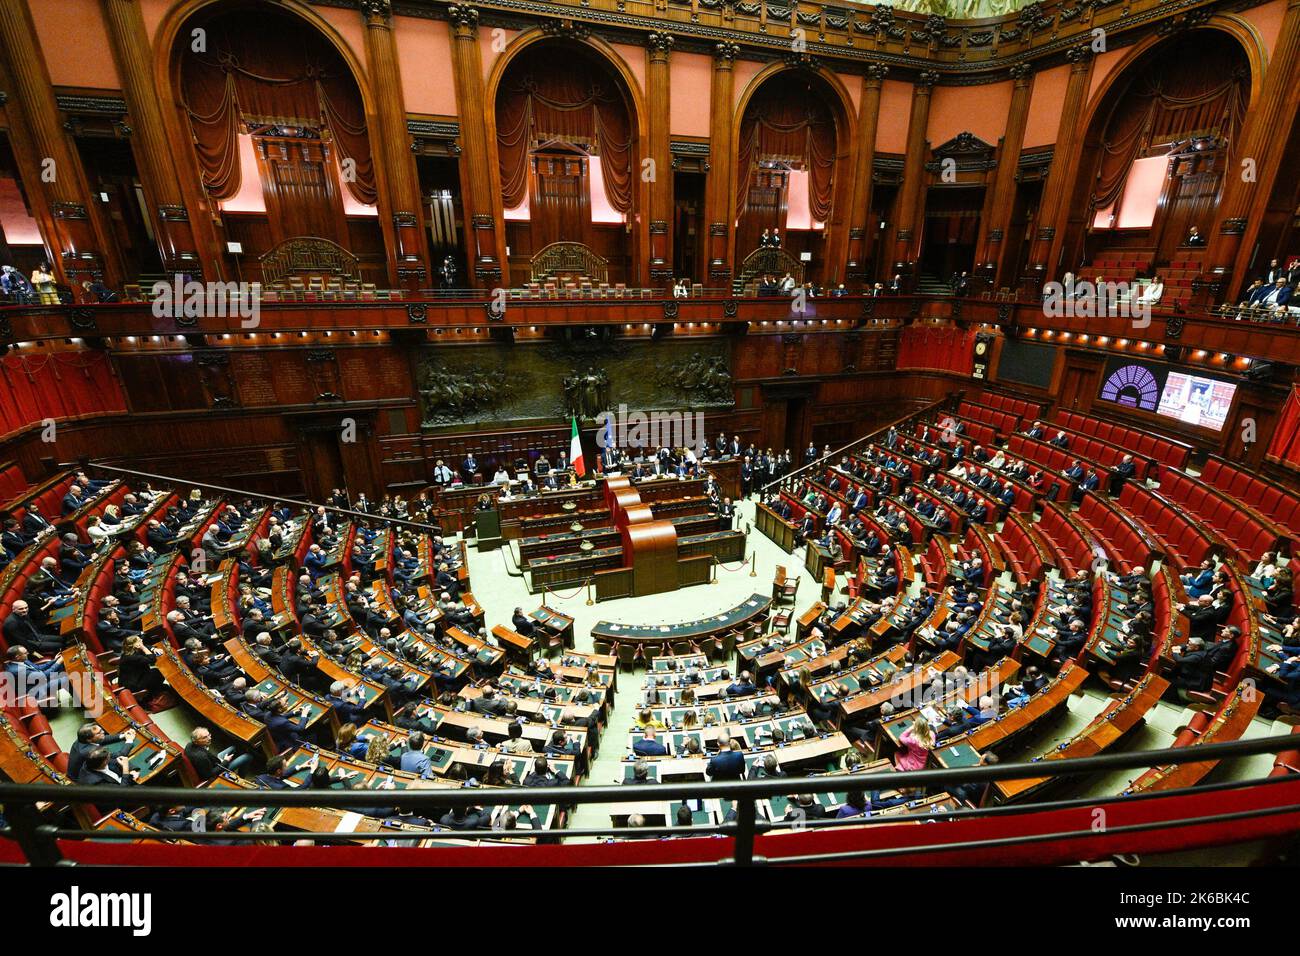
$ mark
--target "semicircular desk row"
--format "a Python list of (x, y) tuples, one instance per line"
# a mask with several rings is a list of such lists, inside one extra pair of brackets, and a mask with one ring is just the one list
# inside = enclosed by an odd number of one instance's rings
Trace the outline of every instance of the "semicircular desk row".
[(667, 653), (674, 645), (695, 644), (711, 639), (720, 640), (729, 633), (745, 631), (753, 626), (765, 623), (773, 601), (767, 595), (756, 593), (732, 609), (694, 621), (671, 624), (638, 625), (601, 621), (592, 627), (591, 635), (598, 648), (625, 645)]

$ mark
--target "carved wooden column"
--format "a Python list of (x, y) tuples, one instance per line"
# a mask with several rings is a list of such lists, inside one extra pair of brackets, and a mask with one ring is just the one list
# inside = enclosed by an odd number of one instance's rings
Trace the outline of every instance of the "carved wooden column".
[(361, 0), (372, 89), (378, 121), (377, 135), (371, 137), (372, 148), (377, 146), (385, 174), (380, 183), (386, 183), (387, 205), (392, 224), (389, 260), (390, 279), (403, 288), (416, 289), (429, 286), (431, 274), (427, 236), (423, 227), (422, 203), (417, 173), (406, 127), (406, 116), (393, 26), (390, 0)]
[(728, 286), (731, 280), (730, 243), (733, 230), (734, 200), (733, 176), (738, 175), (733, 143), (734, 109), (733, 99), (734, 83), (734, 62), (739, 53), (739, 45), (723, 41), (715, 46), (711, 92), (710, 160), (711, 165), (706, 184), (706, 207), (708, 275), (710, 286)]
[[(1218, 228), (1210, 235), (1204, 264), (1211, 280), (1193, 301), (1232, 300), (1240, 291), (1253, 247), (1280, 169), (1296, 112), (1300, 88), (1300, 0), (1290, 0), (1275, 47), (1269, 60), (1257, 107), (1247, 113), (1237, 147), (1231, 149), (1236, 165), (1225, 169)], [(1242, 162), (1252, 160), (1253, 177), (1247, 176)]]
[(846, 285), (863, 284), (869, 280), (868, 266), (874, 246), (870, 220), (873, 185), (873, 171), (880, 100), (883, 81), (888, 72), (888, 67), (882, 64), (869, 64), (863, 77), (858, 124), (858, 149), (855, 167), (850, 212), (847, 262), (844, 272)]
[(460, 164), (465, 220), (468, 224), (467, 247), (471, 261), (472, 283), (477, 287), (498, 287), (504, 283), (504, 221), (495, 214), (500, 201), (499, 174), (494, 144), (490, 142), (487, 126), (482, 60), (477, 34), (479, 13), (475, 7), (459, 4), (447, 7), (451, 25), (453, 74), (460, 122), (461, 153)]
[(1028, 64), (1016, 64), (1010, 71), (1014, 84), (1005, 130), (999, 151), (989, 205), (989, 215), (984, 217), (975, 255), (976, 278), (990, 286), (1010, 284), (1006, 279), (1006, 272), (1017, 267), (1002, 260), (1007, 245), (1004, 241), (1014, 210), (1017, 186), (1017, 166), (1023, 142), (1032, 90), (1032, 67)]
[(60, 124), (58, 106), (26, 1), (8, 0), (0, 3), (0, 35), (13, 88), (6, 107), (11, 118), (21, 114), (35, 156), (31, 157), (40, 172), (34, 181), (23, 183), (31, 191), (41, 190), (50, 211), (53, 234), (44, 237), (55, 259), (51, 264), (60, 280), (76, 288), (84, 278), (102, 277), (109, 286), (120, 286), (124, 278), (116, 248), (105, 241), (108, 225), (97, 221), (98, 211), (91, 203), (83, 169)]
[(649, 274), (652, 285), (663, 285), (671, 281), (673, 272), (673, 238), (671, 226), (673, 218), (673, 179), (670, 149), (670, 56), (674, 41), (672, 36), (665, 33), (651, 33), (646, 37), (648, 62), (647, 81), (647, 99), (649, 106), (649, 158), (653, 161), (652, 174), (649, 180), (649, 245), (650, 249)]
[(1028, 273), (1021, 281), (1033, 291), (1040, 289), (1045, 281), (1053, 279), (1058, 268), (1056, 260), (1060, 247), (1058, 231), (1063, 225), (1069, 214), (1067, 198), (1077, 172), (1078, 152), (1082, 134), (1079, 125), (1086, 104), (1093, 63), (1093, 54), (1090, 45), (1080, 44), (1066, 52), (1071, 65), (1051, 165), (1043, 191), (1037, 218), (1037, 228), (1030, 252)]
[(160, 100), (154, 83), (149, 40), (139, 0), (102, 0), (101, 4), (123, 89), (133, 133), (131, 141), (143, 188), (149, 200), (149, 210), (164, 271), (168, 273), (202, 276), (202, 259), (211, 261), (220, 255), (214, 250), (205, 250), (204, 257), (199, 254), (197, 237), (185, 204), (178, 170), (165, 128)]
[(893, 271), (902, 273), (909, 290), (915, 286), (915, 268), (920, 249), (921, 227), (925, 194), (927, 126), (932, 90), (939, 77), (937, 73), (926, 71), (920, 74), (913, 88), (902, 188), (899, 197), (893, 256)]

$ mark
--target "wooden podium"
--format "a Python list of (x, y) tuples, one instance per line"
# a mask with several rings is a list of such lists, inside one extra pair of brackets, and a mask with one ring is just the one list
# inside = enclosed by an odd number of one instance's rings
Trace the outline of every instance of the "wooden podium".
[(641, 596), (676, 590), (679, 586), (677, 536), (675, 526), (669, 521), (655, 519), (651, 507), (643, 503), (627, 477), (621, 476), (607, 479), (605, 493), (614, 526), (619, 529), (623, 544), (624, 566), (631, 571), (631, 596)]

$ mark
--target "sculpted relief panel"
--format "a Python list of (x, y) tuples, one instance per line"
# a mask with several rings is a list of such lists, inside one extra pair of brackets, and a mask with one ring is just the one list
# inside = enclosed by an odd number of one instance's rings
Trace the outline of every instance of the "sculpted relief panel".
[(734, 401), (728, 342), (671, 340), (659, 342), (548, 343), (543, 345), (436, 347), (423, 349), (415, 359), (423, 427), (434, 428), (560, 421), (572, 415), (589, 424), (599, 412), (624, 404), (635, 410), (690, 410), (706, 408), (730, 408)]

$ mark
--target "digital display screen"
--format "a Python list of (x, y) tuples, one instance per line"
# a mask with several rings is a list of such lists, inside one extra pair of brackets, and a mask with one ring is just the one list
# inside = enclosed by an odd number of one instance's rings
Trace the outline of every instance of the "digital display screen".
[(1193, 426), (1221, 430), (1227, 421), (1237, 386), (1231, 382), (1197, 375), (1155, 363), (1135, 363), (1111, 359), (1098, 396), (1102, 400), (1163, 415)]
[(1201, 377), (1181, 372), (1170, 371), (1161, 394), (1158, 413), (1174, 418), (1191, 425), (1220, 430), (1226, 422), (1236, 389), (1235, 384)]

